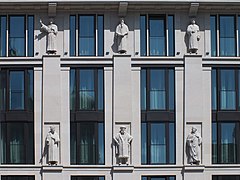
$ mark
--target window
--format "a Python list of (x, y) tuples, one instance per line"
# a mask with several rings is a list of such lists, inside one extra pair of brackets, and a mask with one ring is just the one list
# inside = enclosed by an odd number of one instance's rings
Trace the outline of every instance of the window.
[(105, 180), (105, 178), (101, 176), (73, 176), (72, 175), (71, 180)]
[(153, 176), (152, 177), (148, 176), (150, 177), (144, 176), (143, 175), (142, 180), (176, 180), (175, 176)]
[(223, 68), (213, 68), (212, 71), (212, 163), (217, 164), (231, 164), (240, 162), (239, 148), (240, 141), (238, 132), (240, 127), (239, 108), (240, 108), (239, 103), (239, 89), (240, 73), (239, 69), (227, 68), (229, 69)]
[[(236, 17), (233, 15), (218, 15), (220, 16), (215, 15), (211, 15), (210, 18), (211, 38), (211, 56), (236, 56), (237, 54), (237, 44), (236, 31), (237, 33), (236, 24)], [(219, 35), (219, 39), (217, 39), (218, 33)], [(219, 47), (217, 47), (218, 42), (219, 43)]]
[(29, 69), (10, 69), (1, 69), (0, 74), (0, 129), (1, 135), (0, 142), (0, 162), (3, 164), (34, 164), (34, 142), (33, 109), (33, 70)]
[(19, 176), (14, 176), (16, 175), (12, 176), (1, 176), (1, 180), (33, 180), (36, 178), (33, 176), (21, 176), (23, 175)]
[(71, 121), (71, 160), (71, 164), (104, 164), (104, 127), (103, 94), (103, 69), (79, 68), (71, 69), (70, 76), (70, 99)]
[[(77, 56), (76, 48), (77, 50), (78, 48), (78, 56), (103, 56), (104, 54), (104, 19), (103, 15), (79, 15), (78, 17), (78, 21), (76, 19), (77, 15), (71, 15), (70, 18), (70, 56)], [(78, 30), (78, 38), (76, 35), (76, 30)], [(76, 25), (77, 21), (78, 22), (78, 26)]]
[(142, 164), (175, 164), (175, 124), (174, 101), (174, 70), (165, 68), (143, 68), (141, 71), (141, 112), (142, 120), (141, 127), (142, 131), (141, 136), (141, 151), (142, 156), (141, 158)]
[[(34, 16), (30, 15), (27, 16), (23, 15), (12, 15), (8, 16), (0, 16), (0, 25), (1, 30), (0, 35), (0, 56), (7, 56), (11, 57), (22, 56), (34, 56)], [(7, 40), (7, 31), (8, 33), (8, 41)], [(7, 24), (7, 20), (8, 18), (8, 22)]]
[(172, 15), (141, 15), (140, 18), (140, 55), (143, 56), (174, 56), (175, 52), (174, 35), (174, 16)]
[(212, 180), (240, 180), (240, 176), (238, 175), (223, 175), (219, 176), (216, 175), (212, 176)]

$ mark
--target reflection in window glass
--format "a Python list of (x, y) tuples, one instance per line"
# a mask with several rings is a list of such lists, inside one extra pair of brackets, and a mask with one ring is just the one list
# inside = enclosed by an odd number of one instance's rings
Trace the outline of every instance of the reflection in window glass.
[(8, 55), (11, 56), (25, 56), (25, 17), (23, 16), (10, 16), (9, 19), (9, 42)]
[(216, 69), (213, 69), (211, 75), (211, 79), (212, 83), (211, 81), (212, 89), (212, 110), (217, 110), (217, 80)]
[(239, 180), (240, 178), (240, 176), (238, 175), (225, 175), (215, 176), (216, 175), (212, 176), (212, 179), (215, 180)]
[(0, 111), (5, 110), (6, 108), (6, 90), (7, 92), (6, 87), (6, 72), (2, 70), (0, 70)]
[(9, 109), (12, 110), (23, 110), (24, 108), (24, 71), (10, 71), (10, 81), (9, 98)]
[(221, 123), (221, 158), (221, 163), (236, 163), (236, 139), (235, 135), (236, 131), (236, 124), (234, 123)]
[(235, 16), (219, 16), (219, 22), (220, 40), (220, 56), (236, 56), (236, 38), (235, 29), (236, 31), (235, 24)]
[(175, 163), (175, 123), (169, 123), (169, 162), (171, 163)]
[(91, 56), (95, 55), (95, 16), (93, 15), (83, 15), (79, 16), (79, 55), (82, 56)]
[(235, 72), (234, 70), (224, 69), (220, 71), (221, 86), (220, 89), (220, 97), (221, 105), (220, 103), (221, 110), (232, 110), (236, 109), (236, 98), (235, 81)]
[(71, 144), (71, 164), (104, 164), (104, 158), (105, 160), (104, 151), (104, 125), (102, 122), (96, 123), (98, 122), (80, 122), (74, 123), (72, 122), (70, 128), (71, 126), (71, 136), (70, 140)]
[(33, 99), (34, 101), (33, 88), (34, 88), (33, 85), (34, 87), (33, 83), (34, 85), (33, 80), (34, 82), (33, 77), (33, 70), (28, 70), (27, 73), (27, 79), (28, 83), (27, 84), (28, 89), (27, 93), (28, 91), (27, 99), (28, 97), (27, 102), (27, 109), (31, 111), (33, 111)]
[(24, 176), (20, 175), (18, 176), (1, 176), (1, 180), (34, 180), (35, 179), (34, 176)]
[(213, 57), (217, 56), (217, 38), (216, 40), (217, 36), (216, 21), (216, 16), (212, 15), (214, 16), (210, 16), (210, 22), (211, 38), (211, 56)]
[(175, 95), (174, 91), (175, 92), (174, 88), (175, 88), (174, 84), (175, 80), (174, 75), (174, 71), (175, 70), (171, 69), (169, 71), (169, 82), (168, 80), (169, 86), (169, 110), (174, 110), (175, 106), (174, 99), (175, 99)]
[(165, 24), (164, 17), (158, 16), (150, 16), (149, 19), (149, 55), (152, 56), (164, 56), (166, 55), (165, 36)]
[(103, 180), (106, 179), (102, 176), (98, 177), (99, 176), (73, 176), (72, 175), (71, 180)]
[(141, 123), (141, 160), (142, 164), (146, 164), (147, 162), (147, 123)]
[(70, 25), (70, 56), (76, 56), (76, 17), (75, 15), (71, 15), (70, 18), (69, 27)]
[(175, 52), (174, 41), (175, 43), (174, 36), (174, 17), (173, 15), (169, 15), (168, 18), (168, 55), (170, 56), (174, 56)]
[(98, 18), (97, 20), (97, 24), (98, 40), (98, 56), (103, 56), (104, 54), (104, 20), (103, 15), (98, 15), (97, 18)]
[(147, 89), (146, 78), (146, 71), (147, 70), (143, 69), (141, 71), (141, 110), (146, 110), (146, 106), (147, 96), (146, 92), (147, 94), (147, 90), (146, 87)]
[(154, 176), (150, 177), (152, 176), (146, 177), (148, 176), (143, 176), (141, 180), (175, 180), (175, 176)]
[(150, 109), (153, 110), (162, 110), (166, 109), (166, 97), (165, 80), (165, 70), (161, 70), (153, 69), (151, 70), (150, 71), (150, 78), (151, 76), (150, 83)]
[(103, 71), (104, 70), (100, 69), (98, 71), (98, 110), (103, 110), (104, 101), (103, 98), (104, 97), (103, 92), (103, 88), (104, 90), (103, 85), (104, 87), (103, 80)]
[(75, 106), (76, 100), (75, 102), (76, 98), (76, 77), (75, 73), (76, 75), (75, 69), (71, 69), (70, 72), (70, 110), (75, 110)]
[(0, 36), (0, 56), (6, 56), (6, 36), (7, 36), (6, 34), (7, 30), (6, 32), (7, 28), (7, 23), (6, 16), (0, 16), (0, 31), (1, 29)]
[(29, 57), (33, 57), (34, 55), (34, 16), (28, 16), (28, 55)]
[(140, 18), (140, 55), (142, 56), (146, 56), (147, 54), (147, 45), (146, 40), (147, 36), (146, 21), (146, 17), (145, 15), (141, 15)]
[(80, 82), (79, 95), (79, 99), (80, 105), (79, 103), (80, 110), (94, 110), (95, 108), (95, 100), (94, 83), (94, 71), (92, 70), (87, 69), (85, 70), (81, 70), (79, 74), (80, 76)]
[(165, 128), (165, 124), (161, 123), (152, 123), (151, 126), (151, 145), (150, 143), (151, 149), (150, 147), (151, 155), (151, 164), (160, 163), (166, 163), (166, 145)]
[(216, 163), (218, 162), (217, 155), (218, 155), (217, 152), (217, 123), (212, 123), (212, 163)]

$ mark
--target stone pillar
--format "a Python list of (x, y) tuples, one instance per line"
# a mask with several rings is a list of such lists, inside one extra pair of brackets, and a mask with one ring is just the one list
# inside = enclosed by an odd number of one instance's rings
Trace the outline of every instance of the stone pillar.
[(113, 162), (112, 154), (113, 152), (111, 148), (110, 148), (112, 144), (113, 140), (112, 138), (113, 116), (112, 112), (113, 110), (113, 99), (113, 86), (112, 82), (113, 78), (113, 68), (111, 67), (104, 67), (104, 95), (105, 101), (104, 99), (105, 104), (105, 108), (104, 106), (105, 112), (105, 165), (107, 166), (111, 166)]
[(34, 67), (34, 130), (35, 134), (34, 138), (35, 146), (35, 164), (38, 165), (42, 157), (42, 151), (44, 147), (42, 145), (42, 138), (43, 138), (41, 133), (42, 133), (43, 124), (42, 117), (42, 67)]
[[(133, 109), (136, 110), (136, 108), (133, 108), (133, 94), (132, 96), (133, 90), (133, 77), (138, 78), (138, 73), (132, 73), (131, 62), (131, 55), (114, 55), (113, 60), (113, 138), (119, 131), (121, 126), (125, 126), (127, 127), (126, 131), (131, 135), (133, 134), (133, 117), (138, 117), (133, 114)], [(129, 162), (129, 165), (123, 164), (120, 167), (117, 163), (116, 149), (114, 147), (113, 150), (114, 157), (113, 162), (114, 167), (113, 169), (114, 173), (113, 174), (113, 179), (131, 179), (133, 169), (132, 162), (133, 164), (132, 149), (132, 144), (131, 147)], [(134, 89), (136, 88), (134, 85)]]
[(70, 104), (69, 100), (70, 94), (69, 95), (70, 87), (70, 81), (69, 83), (70, 75), (70, 67), (61, 67), (61, 111), (61, 115), (60, 138), (61, 136), (60, 142), (61, 140), (60, 144), (62, 144), (61, 149), (61, 164), (66, 165), (70, 165), (70, 155), (66, 155), (66, 154), (70, 154)]
[(183, 171), (185, 180), (200, 180), (204, 179), (204, 169), (203, 161), (204, 155), (202, 150), (202, 146), (204, 146), (204, 139), (202, 139), (203, 143), (199, 148), (200, 156), (199, 154), (200, 164), (198, 165), (195, 164), (191, 165), (188, 163), (186, 151), (186, 140), (193, 126), (197, 128), (197, 131), (202, 138), (203, 134), (202, 136), (203, 129), (207, 128), (204, 123), (204, 101), (203, 80), (202, 55), (185, 55), (184, 60), (185, 69), (184, 74), (184, 117), (185, 123), (184, 152), (184, 167)]
[[(61, 128), (60, 126), (62, 113), (61, 115), (61, 103), (62, 99), (61, 86), (61, 77), (60, 60), (60, 56), (58, 55), (46, 55), (44, 56), (43, 57), (43, 70), (42, 74), (43, 88), (42, 87), (43, 99), (42, 108), (43, 128), (42, 133), (43, 131), (43, 138), (42, 143), (44, 148), (45, 146), (46, 148), (45, 143), (46, 136), (50, 129), (50, 126), (54, 126), (56, 130), (60, 137), (60, 142), (58, 150), (58, 164), (61, 164), (61, 134), (60, 130)], [(47, 164), (48, 163), (46, 159), (46, 153), (45, 156), (43, 160), (43, 164)], [(51, 174), (53, 174), (52, 171)]]

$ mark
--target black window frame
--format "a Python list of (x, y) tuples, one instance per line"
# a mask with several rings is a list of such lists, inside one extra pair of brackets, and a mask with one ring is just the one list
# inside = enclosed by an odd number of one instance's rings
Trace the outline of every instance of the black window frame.
[[(230, 177), (235, 177), (235, 180), (240, 180), (240, 175), (212, 175), (212, 180), (229, 180)], [(232, 180), (231, 178), (230, 180)]]
[[(34, 75), (32, 66), (27, 68), (1, 68), (0, 70), (5, 76), (5, 81), (2, 82), (5, 83), (6, 92), (5, 96), (6, 100), (5, 109), (0, 110), (0, 129), (2, 124), (4, 129), (5, 127), (4, 137), (5, 135), (7, 145), (6, 150), (7, 148), (6, 155), (6, 162), (1, 162), (1, 164), (35, 164), (35, 157), (34, 155), (35, 151), (34, 142), (34, 138), (33, 138), (31, 143), (27, 141), (29, 141), (29, 136), (34, 137), (34, 82)], [(11, 110), (9, 106), (9, 99), (10, 77), (9, 79), (11, 70), (12, 71), (23, 71), (24, 73), (24, 109), (20, 110)], [(23, 139), (24, 137), (24, 161), (26, 162), (15, 163), (11, 162), (10, 157), (10, 150), (9, 152), (10, 144), (11, 130), (7, 127), (15, 124), (16, 123), (20, 123), (24, 124)], [(28, 71), (31, 70), (32, 72), (32, 92), (33, 98), (31, 103), (31, 107), (28, 106), (29, 101), (28, 97), (29, 91), (29, 87), (30, 87), (28, 83), (30, 80), (28, 77)], [(30, 131), (32, 131), (33, 132), (29, 135)], [(32, 157), (29, 156), (32, 154)]]
[[(147, 98), (146, 99), (146, 109), (144, 110), (141, 109), (141, 124), (146, 123), (147, 129), (146, 128), (147, 143), (147, 147), (146, 151), (147, 155), (147, 162), (145, 163), (141, 159), (141, 164), (153, 165), (170, 164), (175, 164), (176, 162), (176, 145), (174, 148), (174, 162), (170, 162), (170, 143), (169, 128), (170, 123), (174, 123), (174, 140), (176, 144), (176, 133), (175, 112), (175, 71), (173, 67), (142, 67), (142, 70), (146, 70), (146, 87), (147, 85), (146, 94)], [(150, 70), (156, 70), (154, 69), (165, 70), (165, 75), (166, 105), (166, 109), (164, 110), (151, 110), (150, 107)], [(164, 123), (165, 125), (166, 148), (166, 163), (151, 163), (151, 132), (151, 124), (153, 124), (154, 123)], [(170, 110), (169, 99), (170, 90), (169, 87), (169, 73), (171, 69), (173, 73), (173, 86), (174, 106), (172, 110)]]
[[(212, 67), (212, 83), (213, 81), (213, 71), (217, 72), (216, 73), (216, 80), (215, 78), (216, 86), (216, 109), (212, 109), (212, 129), (213, 127), (213, 123), (216, 124), (216, 138), (217, 143), (215, 148), (213, 143), (212, 141), (212, 164), (239, 164), (240, 162), (240, 133), (239, 135), (240, 129), (240, 109), (239, 105), (240, 101), (239, 102), (240, 90), (240, 67), (229, 67), (215, 66), (217, 67)], [(235, 79), (234, 84), (235, 82), (235, 89), (236, 97), (235, 95), (236, 105), (235, 109), (221, 109), (221, 97), (220, 93), (221, 85), (221, 70), (233, 70)], [(221, 144), (222, 146), (221, 139), (221, 125), (224, 125), (224, 123), (235, 123), (236, 127), (235, 133), (236, 143), (235, 152), (236, 150), (236, 157), (235, 162), (223, 162), (222, 155)], [(214, 163), (214, 155), (216, 156), (216, 160)], [(214, 148), (215, 150), (216, 148), (216, 154), (214, 154)], [(213, 93), (213, 88), (212, 91)], [(212, 100), (213, 102), (213, 97)]]
[(104, 180), (105, 180), (105, 176), (71, 176), (71, 180), (89, 180), (89, 178), (93, 178), (90, 180), (100, 180), (100, 178)]
[(170, 178), (175, 178), (175, 180), (176, 180), (176, 176), (174, 175), (166, 175), (168, 176), (161, 175), (147, 176), (143, 175), (141, 179), (144, 180), (151, 180), (153, 178), (165, 178), (165, 180), (170, 180)]
[[(69, 27), (71, 36), (73, 36), (73, 38), (75, 38), (72, 43), (70, 42), (69, 44), (69, 48), (74, 48), (74, 50), (69, 53), (69, 56), (72, 57), (80, 57), (93, 56), (97, 56), (99, 57), (104, 56), (105, 49), (104, 48), (104, 14), (102, 13), (98, 13), (100, 14), (70, 14), (69, 17), (69, 22), (73, 17), (74, 21), (73, 27), (75, 27), (75, 30), (74, 30), (70, 28)], [(79, 50), (80, 43), (79, 40), (80, 36), (79, 19), (80, 16), (93, 16), (94, 18), (94, 54), (90, 55), (80, 55)], [(99, 23), (99, 17), (103, 17), (102, 20), (103, 25), (101, 30), (102, 32), (102, 51), (101, 53), (98, 47), (100, 45), (99, 41), (100, 41), (98, 36), (100, 35), (100, 31), (97, 29), (100, 28)], [(73, 32), (70, 31), (75, 31)], [(70, 41), (70, 37), (69, 40)], [(72, 44), (73, 42), (73, 46)]]
[(34, 180), (35, 178), (35, 176), (33, 175), (1, 175), (1, 180), (16, 180), (16, 178), (19, 180)]
[[(71, 67), (73, 68), (70, 68), (75, 70), (75, 81), (76, 85), (75, 88), (76, 96), (75, 104), (74, 108), (70, 110), (70, 118), (71, 128), (75, 128), (75, 130), (77, 134), (75, 139), (78, 139), (79, 133), (77, 129), (81, 126), (81, 123), (90, 124), (94, 125), (94, 133), (93, 137), (98, 141), (98, 124), (101, 123), (103, 124), (103, 139), (104, 145), (105, 143), (105, 133), (104, 128), (105, 130), (104, 109), (104, 72), (103, 67)], [(94, 72), (94, 81), (95, 101), (95, 109), (93, 110), (83, 110), (79, 109), (79, 89), (80, 85), (79, 84), (80, 81), (79, 76), (79, 72), (82, 70), (93, 70)], [(96, 145), (95, 160), (95, 162), (91, 162), (81, 163), (80, 160), (81, 159), (80, 154), (80, 150), (78, 147), (79, 145), (77, 144), (76, 154), (76, 158), (75, 162), (70, 162), (71, 165), (94, 165), (105, 164), (105, 145), (103, 147), (104, 148), (103, 153), (104, 158), (103, 163), (99, 163), (99, 159), (101, 158), (98, 157), (99, 149), (98, 150), (99, 145), (97, 141)], [(99, 70), (102, 70), (103, 86), (102, 98), (103, 100), (103, 109), (98, 109), (98, 95), (99, 97), (98, 90), (98, 74)], [(75, 141), (78, 142), (80, 141)]]
[[(168, 14), (140, 14), (139, 18), (140, 20), (140, 52), (140, 56), (161, 57), (166, 57), (175, 56), (175, 15), (172, 13)], [(164, 55), (150, 55), (150, 22), (149, 24), (150, 18), (160, 18), (164, 20), (164, 28), (165, 45), (165, 50)], [(169, 32), (169, 17), (173, 17), (173, 26), (172, 28), (173, 32)], [(169, 37), (171, 33), (172, 35), (172, 41), (170, 44), (170, 39)], [(141, 21), (144, 17), (144, 24), (141, 24)], [(141, 28), (145, 28), (144, 32), (143, 33)], [(171, 51), (170, 48), (172, 45), (173, 49)], [(145, 52), (142, 52), (142, 49), (143, 47)], [(145, 37), (141, 37), (143, 34), (144, 36)]]

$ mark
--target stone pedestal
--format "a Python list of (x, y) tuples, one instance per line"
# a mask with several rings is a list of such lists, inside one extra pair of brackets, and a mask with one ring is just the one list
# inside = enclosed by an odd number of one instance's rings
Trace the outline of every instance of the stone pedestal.
[(114, 166), (113, 169), (113, 180), (120, 180), (127, 179), (125, 180), (130, 179), (134, 179), (134, 173), (133, 175), (134, 169), (134, 167), (132, 166)]
[(205, 167), (203, 166), (185, 166), (183, 170), (184, 174), (184, 179), (189, 180), (201, 180), (205, 179), (204, 176), (204, 172), (203, 174)]
[(52, 179), (63, 180), (62, 174), (63, 166), (43, 166), (42, 169), (42, 176), (44, 180)]

